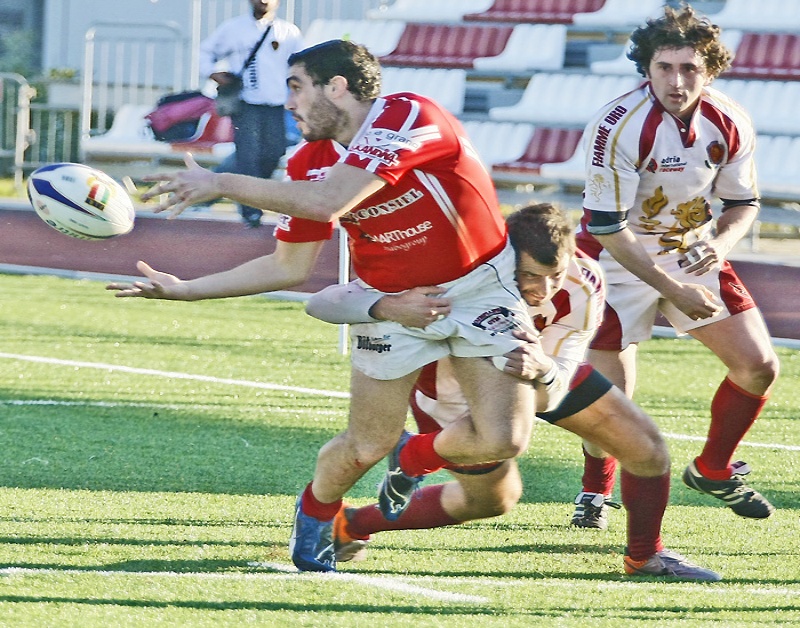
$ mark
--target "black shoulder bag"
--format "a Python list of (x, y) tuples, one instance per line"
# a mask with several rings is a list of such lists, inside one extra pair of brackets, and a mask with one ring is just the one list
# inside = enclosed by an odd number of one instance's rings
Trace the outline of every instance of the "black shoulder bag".
[(273, 25), (270, 24), (252, 50), (245, 61), (239, 74), (234, 75), (235, 79), (226, 84), (219, 84), (217, 87), (217, 95), (215, 101), (215, 109), (220, 116), (229, 116), (234, 115), (240, 111), (242, 102), (240, 97), (243, 86), (243, 82), (242, 75), (247, 68), (254, 59), (258, 51), (268, 35)]

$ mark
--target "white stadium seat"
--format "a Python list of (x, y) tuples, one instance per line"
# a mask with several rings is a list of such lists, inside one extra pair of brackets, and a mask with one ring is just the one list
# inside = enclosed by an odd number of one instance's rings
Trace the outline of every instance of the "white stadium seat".
[(577, 26), (593, 26), (605, 28), (615, 28), (633, 26), (642, 24), (649, 18), (663, 15), (663, 0), (606, 0), (603, 6), (597, 11), (585, 13), (576, 13), (573, 17), (573, 23)]
[(111, 126), (107, 132), (103, 134), (83, 139), (81, 143), (81, 148), (86, 158), (106, 158), (116, 156), (131, 156), (161, 154), (166, 155), (172, 151), (170, 143), (157, 141), (154, 137), (145, 116), (153, 110), (153, 105), (143, 105), (123, 104), (116, 113)]
[(800, 100), (800, 81), (778, 81), (735, 79), (717, 79), (712, 85), (744, 107), (751, 117), (757, 132), (765, 134), (788, 135), (800, 135), (800, 118), (797, 114), (797, 107)]
[(762, 196), (769, 198), (800, 199), (800, 136), (761, 136), (757, 138), (756, 158), (759, 186)]
[(368, 11), (367, 17), (374, 20), (400, 20), (418, 22), (458, 22), (465, 14), (483, 12), (493, 4), (494, 0), (396, 0), (393, 4)]
[(535, 127), (529, 123), (498, 122), (481, 120), (482, 121), (464, 121), (464, 126), (468, 136), (483, 162), (488, 167), (498, 163), (513, 161), (522, 156), (533, 133)]
[(405, 23), (401, 21), (384, 21), (345, 19), (316, 19), (309, 26), (304, 35), (305, 44), (309, 46), (333, 39), (347, 39), (365, 46), (377, 57), (387, 55), (394, 50), (405, 28)]
[(558, 70), (563, 69), (567, 35), (567, 29), (566, 25), (520, 24), (515, 26), (505, 48), (501, 54), (494, 57), (486, 57), (476, 58), (473, 63), (473, 67), (477, 70), (490, 71), (523, 72), (533, 70)]
[(796, 1), (790, 0), (726, 0), (720, 11), (709, 15), (710, 20), (724, 29), (739, 29), (752, 32), (759, 31), (774, 31), (797, 32), (800, 28), (800, 13)]
[(634, 76), (625, 76), (560, 73), (535, 73), (528, 83), (519, 102), (512, 106), (494, 107), (489, 110), (489, 119), (551, 125), (585, 125), (598, 109), (606, 103), (633, 89), (641, 82)]
[(461, 69), (448, 69), (406, 68), (384, 67), (382, 71), (383, 94), (389, 94), (406, 91), (414, 92), (435, 100), (453, 114), (460, 115), (463, 111), (466, 86), (466, 71)]

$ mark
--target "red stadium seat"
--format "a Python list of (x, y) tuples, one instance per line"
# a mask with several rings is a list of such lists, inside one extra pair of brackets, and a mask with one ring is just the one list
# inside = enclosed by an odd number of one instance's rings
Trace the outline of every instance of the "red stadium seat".
[(180, 151), (201, 152), (213, 152), (215, 146), (221, 144), (225, 144), (233, 142), (233, 124), (230, 118), (219, 116), (216, 112), (212, 112), (201, 120), (198, 130), (194, 137), (184, 142), (175, 142), (171, 143), (172, 149)]
[(473, 67), (474, 59), (480, 57), (493, 57), (499, 55), (507, 44), (513, 29), (512, 25), (452, 25), (408, 23), (394, 51), (380, 59), (382, 65), (391, 66), (429, 67), (469, 69)]
[(588, 13), (598, 11), (603, 5), (606, 0), (495, 0), (494, 4), (485, 12), (468, 14), (464, 16), (464, 21), (485, 21), (527, 23), (550, 23), (571, 24), (576, 13)]
[(743, 34), (738, 46), (732, 66), (725, 74), (725, 78), (740, 78), (774, 80), (800, 80), (800, 35), (792, 33), (757, 33), (749, 32)]
[(501, 163), (493, 165), (493, 173), (524, 174), (539, 174), (541, 166), (548, 163), (559, 163), (567, 161), (573, 156), (582, 135), (582, 130), (573, 128), (536, 127), (525, 152), (520, 158), (512, 162)]

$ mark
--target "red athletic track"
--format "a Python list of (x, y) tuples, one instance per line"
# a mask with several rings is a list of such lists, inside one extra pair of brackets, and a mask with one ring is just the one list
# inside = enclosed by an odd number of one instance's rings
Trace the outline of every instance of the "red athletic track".
[[(238, 222), (197, 218), (168, 221), (160, 217), (138, 217), (135, 229), (130, 234), (109, 240), (93, 242), (80, 241), (56, 232), (42, 222), (33, 211), (0, 209), (0, 263), (116, 275), (136, 275), (135, 262), (141, 258), (155, 268), (187, 279), (226, 269), (258, 256), (270, 253), (275, 245), (271, 226), (248, 230)], [(731, 263), (760, 306), (772, 337), (800, 339), (800, 268), (795, 266), (736, 260)], [(313, 292), (338, 281), (338, 244), (335, 238), (325, 245), (315, 273), (309, 281), (294, 289), (301, 292)]]

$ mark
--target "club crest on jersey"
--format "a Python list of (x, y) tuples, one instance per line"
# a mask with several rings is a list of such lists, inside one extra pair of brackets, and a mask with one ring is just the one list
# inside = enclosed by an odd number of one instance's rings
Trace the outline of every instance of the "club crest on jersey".
[(715, 140), (710, 143), (706, 148), (708, 158), (705, 163), (707, 167), (712, 168), (719, 166), (723, 161), (725, 154), (725, 148), (721, 143)]
[(472, 323), (472, 326), (489, 331), (491, 336), (494, 336), (501, 333), (508, 333), (515, 329), (519, 329), (520, 325), (512, 311), (505, 307), (500, 306), (482, 313)]

